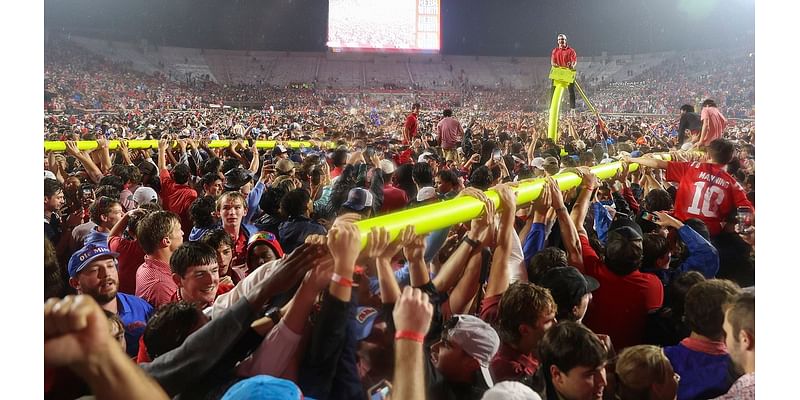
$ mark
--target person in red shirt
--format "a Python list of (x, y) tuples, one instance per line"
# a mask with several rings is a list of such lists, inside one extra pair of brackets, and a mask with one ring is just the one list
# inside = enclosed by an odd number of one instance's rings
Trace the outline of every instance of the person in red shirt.
[[(575, 70), (577, 60), (577, 56), (575, 50), (567, 45), (567, 37), (563, 34), (559, 34), (557, 38), (557, 47), (552, 50), (551, 55), (551, 65)], [(575, 109), (575, 96), (574, 83), (570, 83), (568, 87), (570, 98), (570, 108)], [(555, 86), (553, 86), (553, 91), (555, 90)]]
[(666, 180), (679, 183), (675, 198), (674, 216), (680, 220), (685, 221), (690, 218), (697, 218), (703, 221), (709, 229), (711, 236), (717, 236), (722, 230), (724, 222), (731, 213), (736, 212), (737, 207), (745, 207), (754, 213), (754, 209), (741, 185), (725, 170), (725, 165), (732, 160), (735, 150), (734, 144), (726, 139), (717, 139), (710, 143), (707, 153), (710, 157), (712, 162), (678, 162), (666, 161), (648, 158), (630, 158), (630, 162), (634, 162), (647, 167), (666, 169)]
[(409, 201), (408, 197), (405, 191), (394, 186), (392, 180), (396, 167), (394, 163), (391, 160), (385, 159), (380, 161), (379, 165), (383, 175), (384, 183), (383, 191), (384, 199), (380, 211), (381, 214), (390, 212), (402, 209), (408, 205)]
[[(108, 247), (111, 251), (119, 253), (118, 261), (119, 281), (119, 291), (131, 295), (135, 294), (136, 286), (136, 274), (138, 267), (144, 263), (145, 252), (141, 247), (136, 237), (136, 228), (140, 220), (150, 213), (161, 209), (154, 203), (147, 203), (142, 207), (131, 210), (124, 214), (120, 220), (116, 223), (109, 233), (107, 241)], [(124, 238), (123, 233), (127, 230), (129, 238)]]
[(414, 103), (412, 106), (412, 111), (407, 117), (403, 129), (403, 145), (410, 145), (413, 140), (418, 136), (418, 115), (421, 107), (419, 103)]
[(643, 254), (641, 228), (634, 222), (620, 215), (612, 224), (607, 235), (605, 259), (601, 259), (591, 246), (583, 222), (586, 216), (591, 197), (597, 186), (596, 176), (587, 168), (581, 167), (582, 178), (581, 191), (573, 208), (571, 216), (579, 237), (583, 259), (583, 265), (575, 265), (583, 274), (594, 277), (599, 283), (599, 288), (593, 292), (592, 305), (582, 322), (595, 333), (608, 335), (618, 349), (644, 343), (644, 337), (647, 317), (650, 312), (662, 306), (664, 294), (663, 286), (656, 275), (639, 272)]
[(173, 167), (172, 174), (166, 167), (166, 159), (165, 152), (170, 143), (169, 139), (163, 138), (159, 140), (158, 159), (158, 164), (161, 187), (160, 195), (163, 201), (163, 206), (164, 210), (173, 212), (179, 216), (182, 229), (186, 236), (183, 238), (188, 240), (188, 234), (191, 230), (193, 225), (189, 211), (190, 206), (198, 196), (197, 192), (187, 184), (191, 176), (191, 171), (188, 165), (180, 163)]

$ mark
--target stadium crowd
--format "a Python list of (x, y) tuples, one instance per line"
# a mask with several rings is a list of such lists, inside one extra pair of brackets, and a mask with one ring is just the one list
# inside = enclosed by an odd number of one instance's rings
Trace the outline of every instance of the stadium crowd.
[[(142, 78), (120, 66), (53, 53), (46, 67), (46, 87), (54, 94), (47, 108), (111, 108), (114, 112), (50, 113), (44, 117), (45, 140), (66, 140), (65, 152), (45, 152), (45, 398), (72, 399), (87, 395), (118, 399), (287, 398), (350, 399), (377, 398), (390, 392), (393, 399), (753, 399), (754, 395), (755, 126), (752, 122), (724, 118), (748, 109), (746, 70), (709, 68), (708, 76), (644, 88), (631, 103), (668, 93), (648, 106), (671, 116), (595, 116), (584, 111), (562, 117), (560, 140), (547, 139), (545, 113), (522, 110), (525, 92), (478, 91), (456, 108), (449, 96), (421, 96), (419, 105), (376, 99), (361, 94), (303, 90), (180, 86), (158, 77)], [(411, 225), (394, 236), (381, 227), (371, 230), (363, 247), (357, 221), (467, 196), (484, 204), (477, 218), (420, 236)], [(260, 109), (210, 108), (208, 100), (237, 91), (265, 103)], [(543, 178), (542, 193), (531, 203), (517, 204), (515, 190), (520, 181)], [(589, 168), (619, 160), (617, 176), (601, 182)], [(576, 173), (581, 185), (563, 192), (552, 175)], [(157, 149), (129, 150), (126, 139), (158, 139)], [(96, 150), (79, 150), (75, 140), (96, 140)], [(273, 149), (257, 148), (255, 140), (278, 140)], [(607, 108), (619, 103), (612, 94), (598, 102)], [(292, 149), (289, 140), (309, 140), (310, 146)], [(228, 148), (212, 148), (214, 139), (230, 139)], [(498, 193), (497, 204), (484, 193), (491, 188)], [(704, 96), (724, 89), (726, 98)], [(670, 162), (650, 155), (669, 152)], [(122, 140), (112, 151), (109, 140)], [(648, 79), (664, 81), (655, 71)]]

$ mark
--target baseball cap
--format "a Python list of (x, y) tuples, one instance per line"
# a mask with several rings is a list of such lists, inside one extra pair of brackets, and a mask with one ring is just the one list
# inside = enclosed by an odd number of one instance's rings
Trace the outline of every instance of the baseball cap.
[(288, 173), (292, 171), (295, 167), (295, 165), (293, 161), (286, 159), (281, 159), (275, 164), (275, 168), (278, 172), (283, 173)]
[(57, 179), (54, 173), (50, 171), (46, 170), (44, 172), (44, 178), (46, 179), (50, 179), (57, 180)]
[(227, 190), (237, 190), (252, 180), (252, 178), (249, 173), (239, 166), (230, 170), (224, 174), (225, 178), (224, 188)]
[(288, 151), (285, 146), (281, 145), (277, 145), (273, 148), (272, 153), (273, 157), (274, 156), (285, 153), (288, 153)]
[(517, 381), (504, 381), (498, 383), (486, 391), (481, 399), (482, 400), (541, 400), (540, 395), (524, 384)]
[(387, 159), (382, 159), (379, 164), (380, 168), (385, 174), (389, 174), (393, 173), (396, 169), (395, 165), (392, 161)]
[(373, 197), (372, 193), (363, 188), (357, 187), (349, 191), (347, 200), (342, 206), (351, 210), (360, 211), (367, 207), (371, 207), (373, 204)]
[(154, 189), (146, 186), (141, 186), (136, 189), (132, 196), (132, 200), (137, 204), (137, 206), (147, 203), (152, 202), (157, 202), (158, 198), (157, 194)]
[(276, 399), (314, 400), (304, 395), (299, 387), (292, 381), (267, 375), (257, 375), (240, 381), (228, 389), (222, 398), (224, 400)]
[(550, 156), (544, 159), (543, 165), (543, 169), (547, 171), (549, 174), (553, 175), (558, 173), (560, 169), (560, 163), (558, 159), (554, 157)]
[(549, 289), (560, 311), (571, 308), (580, 303), (582, 297), (588, 293), (592, 292), (600, 286), (599, 282), (593, 277), (582, 274), (577, 268), (570, 266), (558, 267), (547, 270), (539, 279), (538, 285)]
[(500, 343), (499, 337), (495, 330), (487, 323), (479, 318), (471, 315), (461, 314), (456, 314), (445, 325), (448, 340), (457, 344), (469, 355), (479, 363), (482, 375), (485, 382), (490, 389), (494, 384), (489, 371), (489, 367), (492, 359), (499, 349)]
[[(626, 227), (632, 230), (637, 235), (639, 240), (642, 240), (643, 232), (640, 226), (635, 222), (629, 218), (618, 214), (618, 215), (614, 220), (609, 227), (609, 233), (622, 227)], [(630, 233), (630, 237), (634, 237), (636, 236)], [(635, 238), (630, 240), (636, 240)]]
[(70, 257), (68, 264), (68, 273), (71, 278), (73, 278), (84, 268), (90, 263), (95, 260), (102, 257), (118, 257), (120, 253), (113, 252), (106, 247), (90, 243), (77, 251)]
[(356, 330), (356, 339), (360, 341), (366, 338), (370, 335), (373, 326), (380, 315), (380, 312), (376, 309), (372, 307), (357, 307), (355, 316)]
[(418, 192), (416, 198), (418, 202), (420, 202), (428, 200), (436, 197), (436, 192), (434, 188), (432, 187), (422, 187)]
[(283, 258), (284, 252), (277, 238), (273, 233), (266, 231), (258, 231), (250, 236), (248, 240), (247, 249), (247, 254), (249, 255), (252, 249), (258, 244), (265, 244), (271, 247), (275, 253), (278, 258)]
[(544, 165), (545, 159), (541, 157), (536, 157), (534, 158), (533, 158), (530, 164), (532, 166), (540, 170), (544, 170)]
[(440, 161), (440, 160), (437, 154), (429, 152), (423, 152), (418, 158), (417, 162), (421, 163), (425, 162), (429, 159), (435, 160), (436, 161)]

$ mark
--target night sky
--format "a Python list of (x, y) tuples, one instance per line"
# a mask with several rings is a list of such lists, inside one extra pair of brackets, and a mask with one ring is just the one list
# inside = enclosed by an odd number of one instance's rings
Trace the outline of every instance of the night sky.
[[(570, 44), (584, 56), (597, 55), (604, 51), (610, 54), (622, 54), (715, 48), (754, 48), (754, 0), (441, 0), (442, 16), (442, 54), (515, 56), (548, 56), (555, 43), (555, 35), (561, 31), (568, 35)], [(45, 0), (45, 28), (53, 33), (60, 32), (117, 40), (147, 40), (150, 44), (208, 48), (303, 51), (326, 51), (328, 1), (316, 0)]]

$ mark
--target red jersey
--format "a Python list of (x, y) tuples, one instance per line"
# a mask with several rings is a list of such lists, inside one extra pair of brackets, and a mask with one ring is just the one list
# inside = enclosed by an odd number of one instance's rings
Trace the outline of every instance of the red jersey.
[(690, 218), (697, 218), (705, 222), (712, 236), (719, 234), (722, 229), (722, 224), (731, 212), (736, 212), (736, 207), (749, 207), (752, 211), (754, 209), (740, 184), (724, 170), (722, 165), (710, 163), (690, 162), (669, 162), (666, 172), (667, 181), (679, 182), (678, 190), (676, 194), (674, 216), (683, 221)]
[(551, 59), (552, 63), (560, 67), (569, 68), (572, 64), (576, 63), (577, 59), (576, 53), (574, 49), (568, 46), (563, 49), (559, 47), (554, 48), (551, 54)]

